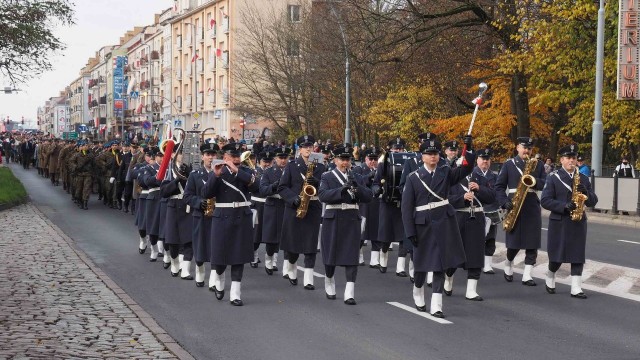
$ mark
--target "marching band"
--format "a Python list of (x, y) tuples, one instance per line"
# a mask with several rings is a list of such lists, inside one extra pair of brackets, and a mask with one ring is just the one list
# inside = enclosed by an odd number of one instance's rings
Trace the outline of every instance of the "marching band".
[[(466, 269), (467, 281), (465, 299), (472, 301), (484, 301), (477, 289), (481, 274), (495, 274), (492, 264), (498, 227), (505, 230), (507, 252), (503, 276), (508, 283), (513, 281), (513, 262), (520, 249), (525, 251), (522, 285), (536, 286), (531, 274), (541, 244), (542, 208), (550, 211), (547, 246), (549, 261), (544, 288), (548, 294), (556, 294), (555, 275), (562, 263), (571, 264), (571, 298), (587, 299), (581, 286), (586, 244), (587, 219), (584, 209), (595, 205), (598, 200), (588, 177), (580, 173), (577, 166), (577, 146), (573, 144), (559, 149), (561, 168), (546, 174), (543, 165), (530, 155), (535, 140), (528, 137), (518, 138), (515, 148), (517, 154), (505, 162), (497, 175), (491, 169), (491, 148), (474, 150), (472, 135), (461, 138), (462, 153), (458, 154), (458, 141), (452, 140), (442, 146), (436, 134), (429, 132), (417, 135), (419, 147), (417, 152), (406, 152), (407, 142), (399, 137), (389, 140), (387, 152), (372, 148), (363, 152), (358, 165), (353, 162), (354, 148), (349, 144), (322, 147), (318, 153), (312, 151), (315, 140), (312, 135), (303, 135), (295, 141), (297, 152), (285, 146), (267, 148), (254, 156), (239, 143), (230, 142), (222, 147), (204, 136), (199, 146), (182, 147), (184, 140), (167, 139), (159, 146), (147, 146), (140, 150), (136, 144), (106, 143), (98, 153), (84, 140), (73, 146), (61, 146), (57, 152), (61, 166), (41, 172), (61, 181), (80, 208), (86, 210), (96, 166), (100, 167), (99, 191), (107, 206), (133, 213), (138, 233), (137, 252), (144, 255), (150, 247), (149, 262), (156, 262), (160, 258), (173, 277), (195, 281), (196, 287), (204, 287), (207, 277), (205, 263), (210, 263), (208, 287), (218, 300), (224, 300), (227, 289), (231, 305), (242, 306), (241, 286), (246, 263), (252, 268), (260, 268), (259, 248), (264, 243), (264, 270), (269, 277), (278, 271), (278, 252), (283, 251), (282, 276), (293, 286), (298, 284), (298, 260), (302, 254), (303, 289), (315, 290), (314, 275), (317, 253), (322, 255), (325, 297), (331, 301), (337, 298), (335, 267), (344, 267), (346, 280), (343, 303), (356, 306), (355, 285), (359, 267), (365, 265), (363, 245), (368, 242), (371, 246), (369, 266), (384, 274), (388, 269), (391, 243), (399, 243), (395, 276), (410, 278), (415, 309), (438, 318), (444, 318), (443, 296), (453, 296), (454, 275), (458, 269)], [(425, 299), (425, 286), (432, 288), (429, 309)], [(226, 269), (230, 267), (231, 286), (226, 285)]]

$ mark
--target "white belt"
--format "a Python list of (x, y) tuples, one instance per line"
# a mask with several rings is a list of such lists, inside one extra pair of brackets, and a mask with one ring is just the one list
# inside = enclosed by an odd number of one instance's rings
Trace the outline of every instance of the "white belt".
[(141, 194), (145, 195), (149, 193), (149, 190), (143, 190), (142, 189)]
[(268, 196), (268, 198), (282, 199), (282, 198), (279, 194), (276, 194)]
[(422, 211), (431, 210), (435, 208), (447, 205), (449, 203), (448, 199), (447, 199), (437, 202), (430, 203), (425, 205), (419, 206), (415, 208), (415, 211)]
[(266, 198), (262, 198), (253, 196), (251, 196), (251, 200), (254, 201), (263, 203), (266, 202)]
[(158, 191), (161, 189), (158, 187), (154, 188), (151, 188), (147, 191), (149, 191), (149, 193), (157, 191)]
[(344, 210), (354, 209), (358, 210), (359, 209), (359, 205), (357, 204), (350, 204), (343, 203), (339, 204), (327, 204), (326, 207), (327, 210), (331, 209)]
[(174, 195), (170, 196), (170, 199), (183, 199), (183, 196), (185, 195), (181, 194), (177, 194), (179, 195)]
[(320, 201), (319, 200), (318, 196), (313, 196), (309, 198), (311, 199), (310, 200), (316, 201)]
[[(518, 192), (517, 191), (517, 189), (508, 189), (508, 193), (510, 194)], [(534, 189), (529, 188), (528, 187), (527, 192), (537, 192)]]
[[(456, 211), (461, 212), (470, 212), (471, 210), (471, 208), (467, 207), (468, 208), (456, 209)], [(478, 212), (483, 212), (483, 207), (475, 207), (474, 206), (473, 211)]]
[(215, 206), (217, 208), (234, 208), (243, 207), (247, 206), (247, 207), (251, 205), (251, 203), (247, 201), (248, 202), (242, 202), (222, 203), (216, 203)]

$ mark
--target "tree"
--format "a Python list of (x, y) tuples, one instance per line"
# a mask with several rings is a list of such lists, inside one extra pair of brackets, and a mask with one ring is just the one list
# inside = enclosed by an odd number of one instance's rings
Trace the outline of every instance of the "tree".
[(0, 73), (8, 78), (12, 84), (22, 83), (52, 68), (50, 56), (57, 52), (65, 49), (65, 45), (52, 33), (56, 24), (67, 25), (73, 24), (73, 14), (72, 3), (67, 0), (3, 0), (0, 4)]

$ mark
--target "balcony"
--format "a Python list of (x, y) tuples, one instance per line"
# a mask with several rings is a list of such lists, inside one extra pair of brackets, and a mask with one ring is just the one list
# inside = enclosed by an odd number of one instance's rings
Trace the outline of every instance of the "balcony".
[(180, 110), (182, 109), (182, 100), (181, 96), (177, 96), (175, 101), (174, 103), (177, 109)]
[(151, 60), (154, 61), (159, 61), (160, 59), (160, 55), (158, 51), (155, 50), (151, 52)]
[(207, 63), (207, 67), (209, 71), (214, 71), (215, 69), (215, 58), (213, 58)]
[(192, 110), (192, 97), (193, 96), (189, 95), (185, 98), (185, 108), (190, 110), (191, 108)]
[(181, 70), (177, 70), (175, 71), (176, 77), (179, 81), (182, 77), (182, 72)]
[(143, 66), (147, 64), (148, 62), (148, 55), (145, 55), (141, 56), (140, 60), (140, 64)]
[(216, 38), (216, 27), (214, 26), (213, 28), (208, 31), (209, 37), (209, 38), (214, 39)]
[(154, 113), (156, 113), (161, 112), (162, 104), (158, 102), (154, 101), (152, 104), (152, 109)]
[(200, 28), (196, 30), (196, 38), (198, 42), (204, 42), (204, 30), (201, 28)]
[(222, 53), (222, 68), (227, 69), (229, 68), (229, 53), (225, 51), (225, 52)]
[(192, 74), (192, 69), (190, 65), (185, 68), (185, 72), (186, 76), (190, 77)]
[(204, 60), (202, 59), (198, 59), (196, 64), (197, 70), (198, 73), (200, 74), (204, 72)]
[(203, 108), (204, 106), (204, 93), (200, 92), (197, 97), (197, 101), (198, 107)]
[(182, 39), (181, 35), (177, 35), (179, 36), (176, 36), (176, 47), (177, 49), (181, 49), (182, 47)]
[(150, 81), (148, 80), (143, 80), (142, 82), (141, 80), (139, 87), (140, 85), (140, 90), (144, 90), (149, 89), (150, 85)]
[(228, 34), (229, 32), (229, 18), (225, 16), (222, 20), (222, 29), (225, 34)]
[(192, 39), (193, 41), (192, 35), (190, 34), (188, 34), (186, 38), (186, 46), (191, 47), (193, 46)]
[(215, 90), (212, 90), (208, 92), (207, 97), (207, 102), (210, 104), (215, 104)]
[(158, 86), (160, 86), (161, 83), (157, 77), (155, 77), (151, 79), (151, 85), (155, 87)]
[(230, 98), (229, 94), (229, 90), (226, 88), (222, 90), (222, 101), (224, 104), (228, 104), (229, 102), (229, 98)]
[(105, 77), (103, 76), (99, 76), (98, 81), (99, 84), (101, 85), (106, 84)]

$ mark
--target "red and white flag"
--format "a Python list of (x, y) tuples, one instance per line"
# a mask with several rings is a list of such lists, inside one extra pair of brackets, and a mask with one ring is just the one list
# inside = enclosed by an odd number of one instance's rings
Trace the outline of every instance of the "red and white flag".
[(222, 50), (220, 48), (216, 48), (216, 57), (221, 57), (222, 53)]
[(136, 111), (139, 115), (142, 111), (143, 107), (144, 104), (141, 103), (136, 110)]
[(215, 19), (211, 19), (210, 22), (210, 29), (213, 29), (214, 28), (216, 23)]
[(479, 96), (475, 98), (472, 102), (473, 104), (478, 106), (482, 105), (483, 100), (482, 97)]
[(194, 53), (196, 54), (193, 56), (191, 61), (192, 63), (196, 61), (199, 57), (198, 53)]

